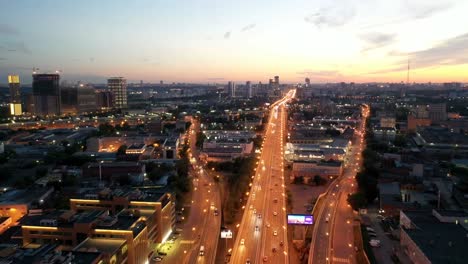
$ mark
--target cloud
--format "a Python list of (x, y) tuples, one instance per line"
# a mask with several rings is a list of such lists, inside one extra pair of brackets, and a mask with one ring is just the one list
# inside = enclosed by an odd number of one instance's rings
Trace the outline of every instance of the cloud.
[(468, 33), (463, 34), (446, 40), (428, 49), (411, 53), (408, 55), (412, 65), (414, 64), (416, 66), (413, 68), (421, 68), (433, 66), (438, 65), (455, 65), (464, 64), (468, 63)]
[(320, 28), (325, 27), (337, 27), (345, 25), (349, 22), (354, 18), (356, 14), (355, 7), (351, 5), (342, 3), (338, 4), (338, 3), (329, 7), (324, 7), (320, 8), (317, 12), (312, 13), (308, 15), (304, 18), (305, 21), (314, 25)]
[(18, 35), (19, 33), (19, 31), (15, 28), (7, 24), (0, 24), (0, 34), (11, 35)]
[(455, 65), (468, 64), (468, 33), (467, 33), (448, 39), (447, 39), (432, 47), (424, 50), (407, 53), (396, 51), (391, 51), (386, 55), (397, 58), (398, 60), (392, 67), (367, 73), (370, 74), (382, 74), (395, 72), (406, 71), (408, 61), (409, 59), (411, 69), (415, 69), (432, 68), (447, 65)]
[(229, 39), (231, 35), (231, 31), (227, 31), (224, 35), (224, 39)]
[(416, 4), (408, 2), (406, 3), (408, 3), (407, 7), (411, 17), (415, 19), (424, 19), (433, 16), (434, 14), (442, 12), (451, 8), (452, 7), (452, 3), (437, 3), (429, 4), (425, 3), (421, 5), (422, 4)]
[(241, 29), (242, 33), (243, 32), (251, 30), (256, 27), (256, 24), (250, 24), (246, 26)]
[(6, 48), (8, 52), (17, 52), (27, 54), (32, 54), (31, 50), (26, 46), (24, 42), (8, 42), (10, 43), (5, 43), (5, 48)]
[(364, 52), (375, 49), (384, 47), (393, 43), (396, 42), (396, 34), (392, 34), (373, 32), (374, 33), (369, 33), (361, 35), (359, 37), (365, 44), (365, 46), (362, 51), (363, 52)]

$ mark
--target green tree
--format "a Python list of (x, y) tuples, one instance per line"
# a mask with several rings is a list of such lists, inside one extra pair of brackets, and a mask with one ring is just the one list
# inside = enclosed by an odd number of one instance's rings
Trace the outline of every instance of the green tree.
[(121, 145), (118, 149), (117, 151), (117, 155), (125, 155), (126, 153), (126, 151), (128, 147), (126, 145)]
[(357, 211), (361, 208), (362, 208), (366, 207), (367, 203), (367, 200), (365, 195), (361, 192), (358, 192), (348, 195), (347, 201), (355, 211)]
[(109, 123), (103, 123), (98, 126), (98, 135), (103, 136), (110, 136), (114, 134), (116, 130), (114, 126), (113, 126)]

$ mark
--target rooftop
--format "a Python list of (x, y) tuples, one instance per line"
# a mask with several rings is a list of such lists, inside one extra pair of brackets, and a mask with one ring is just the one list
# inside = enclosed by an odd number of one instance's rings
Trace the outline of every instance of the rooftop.
[(126, 242), (127, 241), (123, 239), (107, 238), (88, 238), (76, 247), (74, 249), (75, 251), (82, 252), (97, 252), (95, 251), (102, 252), (112, 254), (121, 248)]

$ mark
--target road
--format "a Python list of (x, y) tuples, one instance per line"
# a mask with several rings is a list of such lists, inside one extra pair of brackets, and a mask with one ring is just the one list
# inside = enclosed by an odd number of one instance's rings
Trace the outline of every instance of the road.
[(362, 151), (364, 147), (365, 122), (369, 114), (369, 107), (365, 105), (361, 109), (363, 122), (361, 122), (355, 132), (355, 136), (353, 139), (351, 152), (347, 156), (349, 159), (345, 164), (344, 172), (342, 176), (335, 180), (324, 195), (321, 205), (315, 216), (316, 221), (313, 232), (309, 256), (308, 264), (337, 263), (355, 263), (355, 255), (353, 231), (353, 211), (348, 204), (347, 199), (348, 194), (353, 193), (357, 186), (355, 179), (355, 175), (359, 171), (362, 164)]
[(286, 200), (284, 180), (283, 153), (284, 138), (286, 126), (287, 114), (287, 110), (285, 105), (295, 94), (295, 90), (291, 90), (285, 97), (271, 105), (269, 119), (261, 151), (253, 179), (252, 184), (245, 207), (241, 223), (238, 225), (236, 239), (234, 244), (230, 263), (279, 263), (284, 264), (289, 262), (287, 236), (286, 209)]
[[(220, 214), (215, 215), (215, 208), (221, 208), (221, 201), (219, 187), (208, 174), (201, 164), (198, 158), (198, 153), (195, 146), (197, 133), (199, 130), (199, 124), (197, 120), (193, 119), (191, 128), (188, 133), (189, 138), (188, 142), (190, 145), (189, 156), (191, 164), (190, 173), (193, 176), (192, 181), (192, 200), (190, 201), (190, 214), (183, 224), (180, 238), (176, 240), (172, 250), (168, 255), (164, 257), (162, 263), (215, 263), (217, 246), (220, 234), (221, 222)], [(200, 247), (204, 246), (204, 255), (200, 257)]]

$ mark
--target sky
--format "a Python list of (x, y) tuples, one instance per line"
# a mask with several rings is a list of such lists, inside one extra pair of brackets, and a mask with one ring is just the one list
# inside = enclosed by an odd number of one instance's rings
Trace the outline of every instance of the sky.
[(112, 76), (124, 76), (130, 81), (159, 82), (225, 83), (230, 80), (240, 82), (264, 82), (278, 74), (281, 82), (298, 83), (309, 77), (313, 83), (339, 82), (406, 82), (408, 60), (411, 68), (410, 82), (440, 82), (453, 81), (468, 82), (468, 0), (233, 0), (79, 0), (0, 0), (0, 83), (6, 83), (7, 74), (18, 74), (24, 83), (30, 83), (32, 68), (36, 67), (41, 72), (60, 71), (64, 79), (72, 81), (101, 82)]

